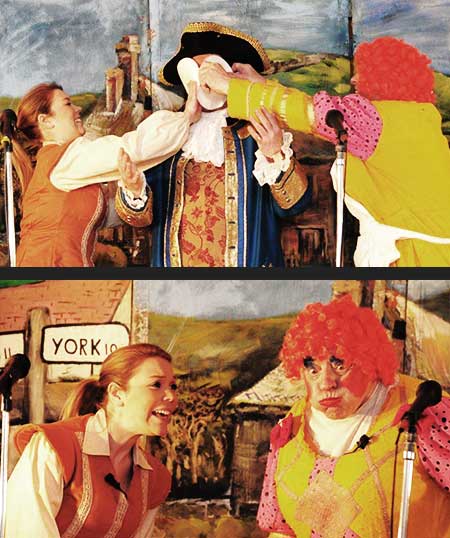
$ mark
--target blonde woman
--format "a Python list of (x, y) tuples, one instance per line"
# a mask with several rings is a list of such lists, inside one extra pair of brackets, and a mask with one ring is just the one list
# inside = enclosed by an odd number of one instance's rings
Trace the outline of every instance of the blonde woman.
[[(118, 160), (121, 150), (125, 150), (141, 170), (154, 166), (176, 152), (187, 139), (190, 124), (198, 119), (199, 109), (194, 88), (183, 112), (159, 111), (144, 120), (136, 130), (125, 134), (121, 137), (110, 135), (91, 140), (84, 136), (85, 130), (80, 115), (80, 107), (73, 104), (69, 95), (57, 83), (43, 83), (34, 87), (22, 98), (17, 111), (17, 126), (13, 146), (13, 161), (21, 181), (23, 190), (21, 232), (17, 256), (17, 266), (93, 266), (93, 255), (97, 232), (105, 220), (107, 212), (107, 203), (100, 184), (119, 179)], [(131, 200), (144, 195), (144, 180), (127, 185)], [(28, 155), (37, 152), (35, 166)], [(141, 210), (137, 216), (142, 217), (146, 212)]]
[(171, 478), (169, 472), (156, 458), (142, 450), (138, 443), (141, 436), (165, 436), (170, 419), (177, 405), (177, 388), (171, 363), (171, 356), (159, 347), (148, 344), (135, 344), (115, 350), (103, 363), (99, 377), (82, 381), (69, 399), (63, 413), (63, 420), (50, 424), (24, 426), (16, 435), (15, 443), (22, 454), (8, 482), (6, 536), (10, 538), (58, 538), (62, 537), (95, 538), (147, 538), (151, 536), (157, 509), (170, 492)]

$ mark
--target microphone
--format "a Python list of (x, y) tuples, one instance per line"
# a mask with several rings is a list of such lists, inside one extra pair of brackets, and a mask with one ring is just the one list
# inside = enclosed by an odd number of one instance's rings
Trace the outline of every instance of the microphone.
[(364, 434), (363, 434), (357, 442), (357, 448), (364, 449), (369, 443), (371, 438), (368, 436)]
[(347, 135), (347, 131), (344, 126), (344, 116), (340, 111), (335, 109), (330, 109), (327, 113), (325, 117), (325, 121), (326, 125), (335, 130), (338, 139), (340, 143), (345, 143)]
[(416, 393), (416, 397), (409, 410), (404, 413), (401, 420), (408, 420), (409, 426), (410, 428), (414, 427), (420, 418), (424, 410), (428, 407), (436, 405), (441, 401), (442, 395), (442, 390), (441, 385), (436, 381), (432, 380), (428, 380), (421, 383), (418, 387)]
[(13, 134), (15, 130), (17, 121), (17, 117), (14, 111), (10, 109), (5, 109), (0, 116), (0, 130), (2, 134), (2, 142), (6, 147), (11, 143)]
[(5, 394), (6, 392), (10, 393), (12, 386), (20, 379), (26, 377), (29, 371), (31, 365), (30, 361), (26, 355), (18, 353), (10, 357), (0, 374), (0, 393)]

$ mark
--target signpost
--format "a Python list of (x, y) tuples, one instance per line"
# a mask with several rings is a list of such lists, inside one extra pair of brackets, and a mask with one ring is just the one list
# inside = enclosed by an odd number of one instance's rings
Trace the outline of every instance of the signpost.
[(125, 325), (115, 322), (103, 324), (87, 324), (60, 326), (48, 326), (43, 329), (42, 350), (42, 357), (45, 362), (63, 364), (100, 364), (114, 350), (129, 344), (130, 337), (128, 329)]

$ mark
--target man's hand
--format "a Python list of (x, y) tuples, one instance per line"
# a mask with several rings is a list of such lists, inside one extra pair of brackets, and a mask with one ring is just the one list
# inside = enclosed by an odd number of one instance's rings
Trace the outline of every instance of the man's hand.
[(244, 79), (250, 81), (250, 82), (261, 83), (265, 84), (266, 80), (263, 76), (258, 73), (250, 64), (234, 63), (232, 66), (232, 68), (235, 78)]
[(222, 95), (227, 95), (229, 86), (230, 79), (234, 77), (234, 75), (225, 71), (218, 63), (205, 61), (200, 67), (199, 72), (199, 80), (202, 88), (207, 91), (210, 90)]
[(144, 184), (144, 180), (141, 173), (137, 168), (135, 163), (131, 159), (127, 152), (122, 148), (120, 147), (118, 159), (118, 167), (123, 185), (127, 189), (135, 196), (138, 197), (141, 195)]
[(250, 118), (250, 124), (248, 128), (251, 135), (256, 141), (259, 148), (266, 158), (271, 158), (280, 151), (283, 143), (283, 133), (276, 116), (263, 107), (256, 110), (255, 115)]
[(197, 122), (200, 118), (202, 112), (202, 108), (197, 99), (197, 85), (195, 81), (191, 81), (188, 85), (188, 97), (185, 106), (184, 114), (185, 114), (191, 124)]

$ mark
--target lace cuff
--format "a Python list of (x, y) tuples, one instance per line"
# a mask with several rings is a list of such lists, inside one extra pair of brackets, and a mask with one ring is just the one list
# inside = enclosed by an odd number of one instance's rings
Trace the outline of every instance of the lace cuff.
[(290, 146), (294, 136), (289, 132), (283, 132), (283, 144), (281, 150), (272, 157), (273, 162), (269, 162), (266, 156), (258, 149), (255, 154), (256, 158), (253, 174), (261, 186), (265, 184), (273, 185), (279, 177), (281, 172), (284, 172), (288, 169), (293, 152), (292, 148)]

